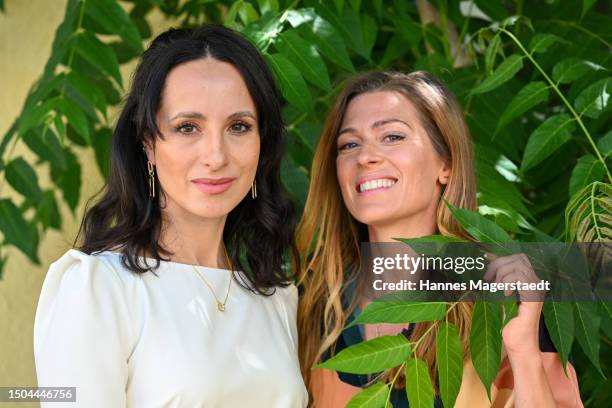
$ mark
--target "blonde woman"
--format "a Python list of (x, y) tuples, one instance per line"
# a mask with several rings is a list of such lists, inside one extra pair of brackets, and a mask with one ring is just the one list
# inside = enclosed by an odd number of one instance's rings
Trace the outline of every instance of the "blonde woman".
[[(427, 330), (432, 323), (420, 323), (408, 328), (387, 324), (368, 325), (343, 330), (348, 320), (367, 304), (352, 283), (369, 277), (358, 276), (360, 242), (389, 242), (394, 237), (417, 237), (436, 234), (468, 238), (452, 216), (442, 199), (459, 208), (476, 209), (476, 187), (471, 140), (459, 106), (452, 94), (439, 80), (425, 72), (400, 73), (374, 72), (358, 76), (344, 88), (329, 112), (313, 162), (309, 194), (298, 230), (298, 247), (303, 257), (300, 277), (303, 291), (298, 312), (299, 345), (302, 368), (315, 407), (343, 407), (368, 382), (367, 378), (311, 368), (318, 362), (350, 345), (381, 335), (402, 333), (413, 340), (425, 335), (414, 353), (427, 362), (435, 385), (435, 328)], [(540, 320), (542, 303), (537, 302), (521, 302), (518, 315), (503, 330), (503, 360), (501, 369), (491, 388), (491, 402), (469, 359), (465, 361), (463, 379), (456, 407), (510, 406), (527, 407), (582, 406), (573, 368), (569, 365), (567, 376)], [(533, 274), (533, 270), (521, 255), (496, 258), (491, 264), (488, 272), (499, 279), (517, 281), (522, 274)], [(469, 303), (459, 303), (449, 313), (449, 320), (458, 327), (460, 336), (466, 346), (472, 309)], [(396, 408), (408, 405), (403, 389), (393, 391), (392, 402)], [(438, 397), (435, 406), (442, 406)]]

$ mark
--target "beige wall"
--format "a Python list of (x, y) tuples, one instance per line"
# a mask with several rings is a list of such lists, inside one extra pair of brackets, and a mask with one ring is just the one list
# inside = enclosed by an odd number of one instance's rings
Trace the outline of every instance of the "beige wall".
[[(89, 150), (76, 150), (82, 166), (82, 179), (87, 181), (82, 187), (80, 204), (74, 216), (62, 201), (60, 207), (63, 217), (63, 228), (61, 232), (50, 230), (42, 236), (39, 248), (40, 266), (31, 264), (28, 259), (17, 250), (11, 247), (3, 250), (8, 259), (0, 285), (0, 386), (36, 386), (36, 380), (33, 360), (32, 339), (33, 324), (37, 302), (43, 280), (49, 264), (58, 258), (69, 248), (78, 228), (85, 200), (101, 187), (102, 179), (95, 164), (93, 152)], [(4, 134), (19, 113), (31, 84), (38, 78), (50, 53), (55, 30), (63, 18), (66, 0), (5, 0), (5, 14), (0, 14), (0, 135)], [(51, 188), (47, 164), (36, 167), (41, 188)], [(24, 156), (32, 165), (34, 156), (23, 143), (17, 143), (11, 157)], [(5, 183), (0, 194), (0, 198), (13, 197), (20, 203), (22, 199)], [(164, 29), (170, 22), (162, 22), (160, 15), (150, 19), (156, 33)], [(122, 68), (126, 84), (134, 64)], [(22, 408), (37, 406), (33, 404), (18, 404)], [(116, 116), (116, 112), (110, 115), (111, 119)], [(56, 198), (61, 200), (59, 193)], [(0, 403), (0, 407), (7, 405)]]

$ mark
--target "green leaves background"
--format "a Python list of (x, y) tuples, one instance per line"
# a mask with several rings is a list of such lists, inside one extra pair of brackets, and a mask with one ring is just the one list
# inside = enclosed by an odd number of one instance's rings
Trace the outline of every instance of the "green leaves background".
[[(286, 102), (284, 116), (289, 132), (289, 144), (282, 171), (283, 182), (299, 208), (304, 204), (312, 156), (326, 111), (344, 79), (357, 71), (376, 69), (429, 70), (442, 78), (458, 96), (475, 143), (479, 206), (478, 214), (453, 208), (454, 215), (475, 239), (493, 242), (530, 241), (545, 239), (609, 242), (612, 237), (611, 113), (612, 23), (607, 1), (554, 0), (547, 2), (493, 0), (412, 2), (399, 0), (356, 1), (278, 0), (237, 1), (165, 0), (68, 0), (64, 20), (55, 32), (51, 54), (38, 81), (33, 84), (20, 115), (0, 139), (0, 251), (9, 246), (24, 253), (34, 263), (39, 262), (38, 243), (47, 229), (61, 229), (60, 208), (65, 205), (74, 212), (81, 199), (81, 163), (74, 150), (78, 147), (92, 148), (102, 175), (108, 174), (108, 145), (112, 126), (107, 111), (119, 105), (127, 82), (118, 67), (137, 58), (156, 30), (149, 23), (151, 13), (159, 13), (185, 27), (210, 22), (225, 24), (244, 33), (259, 47), (275, 72)], [(565, 362), (571, 350), (575, 358), (586, 406), (610, 399), (610, 390), (601, 374), (609, 378), (611, 355), (609, 339), (611, 320), (608, 305), (600, 304), (598, 308), (572, 306), (570, 311), (562, 303), (544, 306), (545, 322)], [(441, 398), (451, 405), (460, 379), (447, 375), (457, 368), (460, 355), (454, 327), (442, 324), (438, 344), (447, 354), (437, 356), (445, 362), (439, 375)], [(440, 304), (413, 315), (408, 306), (396, 305), (395, 312), (379, 305), (361, 317), (385, 321), (442, 320)], [(481, 305), (478, 313), (496, 317), (486, 323), (478, 316), (477, 323), (491, 329), (492, 338), (473, 337), (495, 358), (501, 321), (488, 305)], [(350, 406), (380, 406), (386, 387), (374, 384)], [(485, 384), (493, 375), (495, 364), (472, 349), (476, 367)], [(13, 154), (16, 143), (24, 143), (37, 157), (32, 162)], [(402, 355), (406, 375), (418, 376), (423, 365)], [(37, 174), (48, 172), (53, 185), (40, 185)], [(17, 199), (5, 197), (8, 188), (16, 192)], [(421, 17), (434, 14), (440, 24)], [(429, 393), (418, 399), (427, 404)], [(0, 274), (5, 263), (0, 255)]]

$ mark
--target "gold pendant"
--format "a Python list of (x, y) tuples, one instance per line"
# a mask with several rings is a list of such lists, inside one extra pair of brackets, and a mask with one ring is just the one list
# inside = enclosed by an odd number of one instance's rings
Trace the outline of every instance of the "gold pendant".
[(224, 312), (225, 310), (225, 306), (221, 302), (217, 302), (218, 308), (219, 311)]

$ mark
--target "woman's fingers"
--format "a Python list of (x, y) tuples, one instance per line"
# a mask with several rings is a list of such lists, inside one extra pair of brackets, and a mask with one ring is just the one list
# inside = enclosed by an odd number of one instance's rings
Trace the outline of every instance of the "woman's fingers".
[[(489, 264), (486, 272), (483, 278), (486, 280), (498, 283), (513, 283), (517, 282), (526, 283), (539, 283), (540, 281), (526, 255), (521, 253), (502, 257), (498, 257), (493, 254), (489, 254), (489, 259), (493, 259)], [(540, 298), (534, 298), (529, 291), (519, 290), (519, 298), (522, 300), (534, 300)], [(509, 289), (504, 291), (505, 296), (510, 296), (514, 291)]]

